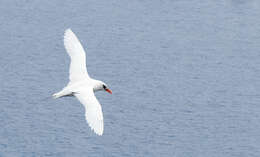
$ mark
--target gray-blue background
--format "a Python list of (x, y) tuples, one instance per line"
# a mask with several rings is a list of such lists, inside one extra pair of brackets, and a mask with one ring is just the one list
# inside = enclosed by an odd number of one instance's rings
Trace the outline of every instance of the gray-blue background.
[[(46, 156), (75, 157), (90, 156), (119, 157), (126, 156), (133, 157), (138, 156), (161, 157), (243, 157), (260, 156), (260, 93), (260, 2), (256, 0), (220, 0), (216, 1), (200, 0), (134, 0), (130, 1), (112, 0), (83, 0), (79, 1), (67, 0), (52, 0), (48, 1), (32, 0), (0, 0), (0, 156), (17, 156), (21, 157)], [(69, 58), (64, 50), (63, 41), (63, 33), (66, 28), (70, 28), (77, 34), (87, 51), (87, 62), (89, 74), (94, 78), (102, 80), (108, 84), (113, 91), (112, 95), (102, 92), (96, 94), (103, 107), (105, 127), (104, 135), (100, 137), (91, 132), (84, 118), (84, 107), (74, 98), (52, 99), (51, 95), (65, 86), (68, 81)]]

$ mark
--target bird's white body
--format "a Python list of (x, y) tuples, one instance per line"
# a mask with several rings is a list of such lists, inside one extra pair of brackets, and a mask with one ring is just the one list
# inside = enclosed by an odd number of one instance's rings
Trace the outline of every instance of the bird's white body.
[(66, 29), (64, 37), (64, 44), (67, 51), (71, 59), (70, 68), (70, 81), (66, 87), (64, 87), (61, 91), (54, 94), (53, 95), (54, 98), (59, 98), (65, 96), (75, 96), (85, 107), (85, 117), (89, 125), (94, 131), (97, 134), (102, 136), (104, 128), (102, 110), (101, 106), (95, 96), (94, 92), (102, 90), (106, 90), (110, 93), (112, 92), (107, 88), (105, 83), (101, 81), (90, 78), (87, 72), (86, 65), (86, 61), (85, 52), (79, 41), (76, 36), (70, 29)]
[(104, 83), (102, 81), (96, 80), (89, 78), (91, 79), (88, 79), (80, 81), (74, 83), (70, 83), (59, 92), (54, 94), (53, 95), (54, 98), (59, 98), (65, 96), (71, 96), (75, 94), (80, 92), (83, 88), (83, 91), (85, 88), (89, 88), (93, 89), (94, 92), (98, 91), (103, 90), (103, 87), (102, 87)]

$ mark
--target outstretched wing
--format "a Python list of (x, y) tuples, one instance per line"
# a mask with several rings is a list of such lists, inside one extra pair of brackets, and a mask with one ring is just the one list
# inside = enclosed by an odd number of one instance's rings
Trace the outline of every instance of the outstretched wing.
[(102, 109), (100, 104), (96, 98), (92, 89), (88, 88), (89, 89), (83, 89), (85, 90), (78, 92), (80, 93), (75, 93), (75, 95), (80, 102), (84, 105), (85, 109), (85, 116), (86, 120), (91, 128), (97, 134), (101, 136), (103, 133), (104, 126), (103, 121), (103, 116)]
[(75, 82), (83, 79), (87, 77), (88, 79), (89, 77), (86, 67), (86, 59), (85, 52), (80, 42), (76, 36), (71, 30), (72, 29), (68, 29), (65, 31), (64, 38), (64, 43), (66, 50), (69, 55), (71, 59), (70, 68), (70, 80), (71, 82)]

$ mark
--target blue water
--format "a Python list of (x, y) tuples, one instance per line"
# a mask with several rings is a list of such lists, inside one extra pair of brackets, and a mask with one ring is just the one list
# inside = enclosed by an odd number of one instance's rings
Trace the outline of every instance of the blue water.
[[(144, 157), (260, 157), (260, 79), (260, 0), (220, 0), (216, 1), (196, 0), (139, 0), (125, 1), (113, 0), (107, 1), (83, 0), (79, 1), (65, 0), (42, 1), (38, 0), (0, 0), (0, 142), (0, 157), (36, 157), (40, 156), (63, 157), (80, 157), (84, 156), (99, 157)], [(104, 92), (95, 93), (103, 107), (105, 129), (102, 137), (97, 136), (91, 131), (84, 118), (84, 107), (74, 98), (51, 99), (51, 95), (65, 86), (68, 81), (69, 58), (65, 51), (63, 44), (63, 33), (66, 28), (71, 28), (80, 39), (87, 52), (87, 59), (88, 71), (91, 77), (105, 81), (113, 91), (112, 96)]]

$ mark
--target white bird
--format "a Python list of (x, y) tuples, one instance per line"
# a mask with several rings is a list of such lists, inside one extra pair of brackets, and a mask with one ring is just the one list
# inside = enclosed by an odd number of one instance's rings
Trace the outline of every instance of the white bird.
[(99, 91), (106, 91), (112, 95), (112, 92), (107, 86), (104, 82), (90, 78), (87, 71), (86, 66), (86, 61), (85, 52), (80, 42), (76, 36), (70, 29), (66, 29), (64, 36), (64, 42), (65, 48), (71, 60), (70, 66), (69, 77), (70, 80), (67, 86), (63, 88), (60, 92), (53, 94), (53, 98), (58, 98), (66, 96), (74, 96), (84, 105), (85, 109), (85, 116), (86, 120), (91, 128), (96, 134), (102, 136), (104, 128), (103, 119), (103, 115), (101, 106), (94, 94), (94, 92)]

